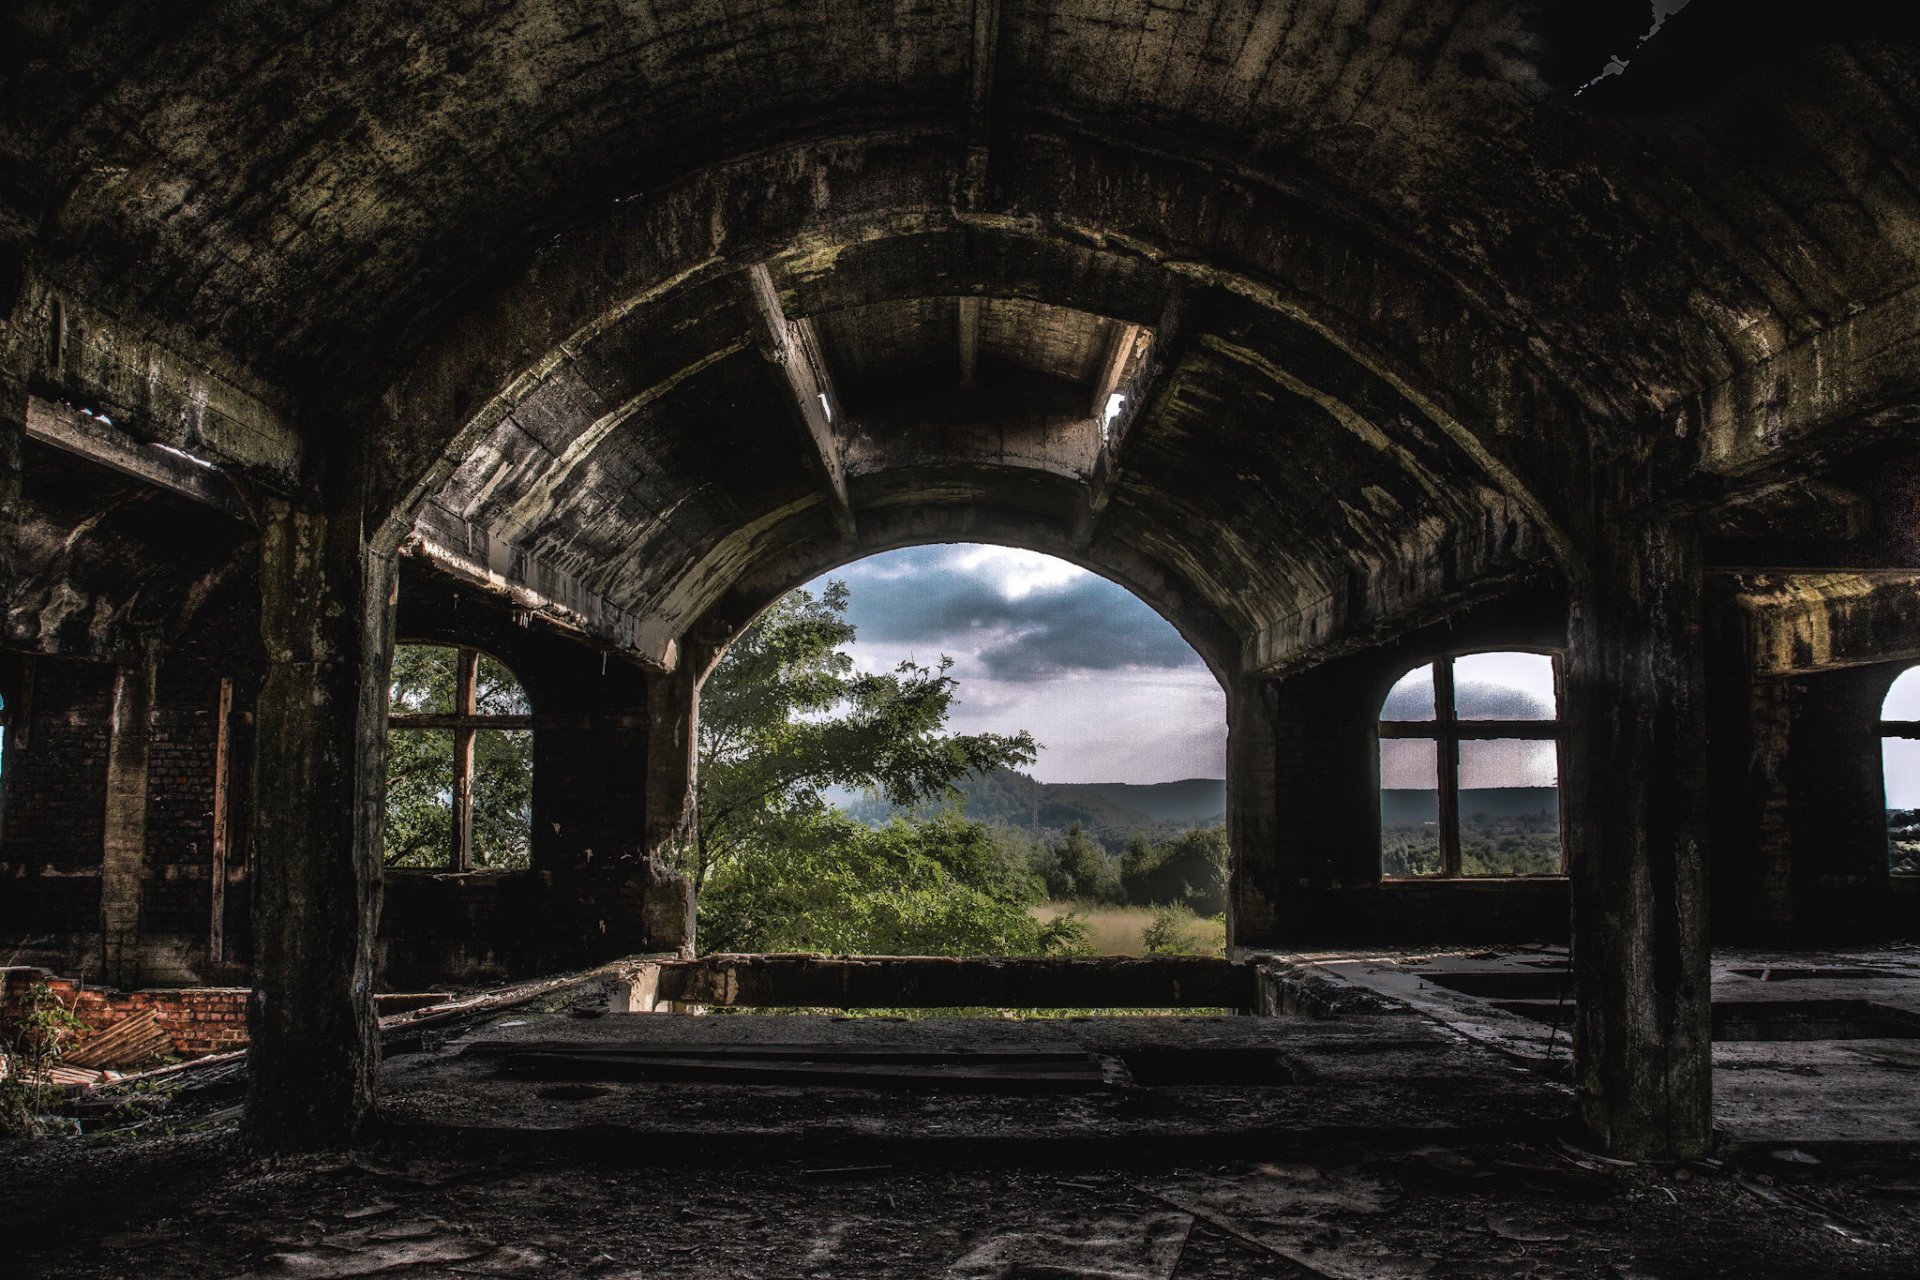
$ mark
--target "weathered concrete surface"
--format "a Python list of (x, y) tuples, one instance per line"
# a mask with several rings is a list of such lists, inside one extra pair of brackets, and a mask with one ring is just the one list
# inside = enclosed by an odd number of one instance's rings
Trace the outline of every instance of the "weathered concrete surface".
[(150, 663), (117, 672), (113, 684), (106, 774), (104, 832), (100, 877), (101, 930), (104, 979), (112, 985), (131, 990), (139, 980), (141, 886), (145, 876), (146, 826), (155, 674)]
[[(383, 561), (417, 530), (475, 578), (666, 671), (648, 705), (646, 850), (687, 836), (697, 681), (736, 630), (787, 587), (858, 554), (953, 536), (1058, 551), (1127, 585), (1168, 616), (1236, 695), (1236, 929), (1267, 937), (1286, 891), (1365, 894), (1362, 733), (1338, 740), (1344, 809), (1286, 866), (1259, 681), (1304, 679), (1533, 588), (1573, 593), (1567, 769), (1591, 1084), (1618, 1141), (1691, 1151), (1701, 1133), (1697, 792), (1698, 555), (1665, 552), (1758, 492), (1778, 495), (1869, 442), (1899, 454), (1920, 390), (1911, 359), (1920, 250), (1908, 123), (1920, 109), (1911, 30), (1801, 13), (1775, 27), (1744, 6), (1693, 4), (1617, 74), (1593, 81), (1645, 14), (1521, 3), (1090, 6), (1074, 1), (798, 11), (753, 0), (719, 11), (507, 0), (484, 13), (351, 0), (298, 16), (28, 0), (8, 14), (9, 90), (0, 109), (0, 564), (11, 647), (123, 661), (226, 617), (208, 602), (262, 594), (271, 655), (260, 707), (263, 899), (267, 1094), (306, 1044), (346, 1127), (365, 1104), (365, 1021), (355, 989), (373, 905)], [(226, 520), (17, 439), (22, 396), (106, 413), (133, 438), (186, 450), (326, 516), (271, 514), (265, 555)], [(1805, 521), (1800, 536), (1851, 552), (1863, 528), (1892, 548), (1912, 484), (1857, 489), (1871, 509)], [(1591, 459), (1643, 459), (1665, 442), (1632, 502), (1590, 511)], [(1877, 604), (1866, 627), (1891, 657), (1911, 611)], [(1148, 338), (1137, 376), (1113, 382), (1113, 334)], [(1102, 439), (1094, 401), (1112, 384), (1136, 400)], [(312, 947), (313, 1007), (280, 1009)], [(305, 537), (328, 549), (297, 569), (282, 552)]]
[(268, 664), (257, 706), (258, 736), (254, 780), (254, 980), (249, 1012), (251, 1074), (246, 1119), (254, 1140), (269, 1147), (305, 1147), (349, 1139), (370, 1111), (379, 1050), (374, 1013), (374, 940), (380, 901), (388, 675), (391, 663), (395, 563), (368, 547), (360, 512), (350, 507), (320, 513), (278, 502), (268, 508), (262, 547), (262, 631)]
[(1700, 614), (1703, 606), (1701, 551), (1693, 530), (1674, 522), (1628, 518), (1603, 514), (1606, 529), (1587, 588), (1574, 598), (1563, 670), (1564, 816), (1572, 888), (1576, 994), (1575, 1079), (1582, 1116), (1598, 1142), (1624, 1156), (1704, 1154), (1711, 1142), (1712, 1089), (1707, 996), (1706, 701)]
[(902, 957), (720, 954), (679, 962), (648, 961), (634, 966), (628, 981), (637, 995), (627, 1001), (633, 1012), (650, 1011), (654, 1003), (699, 1004), (728, 1008), (943, 1008), (977, 1006), (1017, 1008), (1224, 1008), (1249, 1011), (1253, 1006), (1253, 974), (1246, 964), (1205, 957), (1090, 958)]
[[(1722, 1156), (1790, 1149), (1830, 1160), (1899, 1160), (1920, 1149), (1920, 1102), (1911, 1094), (1911, 1074), (1920, 1058), (1920, 956), (1909, 946), (1787, 951), (1717, 948), (1712, 959), (1714, 1122), (1716, 1149)], [(1326, 1008), (1365, 1009), (1364, 997), (1416, 1010), (1483, 1045), (1559, 1080), (1570, 1075), (1573, 981), (1564, 949), (1534, 948), (1470, 953), (1414, 950), (1286, 956), (1276, 970), (1277, 981)]]

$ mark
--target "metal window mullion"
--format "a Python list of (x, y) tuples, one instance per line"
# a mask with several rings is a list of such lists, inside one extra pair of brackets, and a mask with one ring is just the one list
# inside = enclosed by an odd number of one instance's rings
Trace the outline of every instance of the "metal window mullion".
[(1458, 731), (1454, 703), (1453, 658), (1447, 655), (1434, 662), (1434, 687), (1437, 733), (1436, 738), (1438, 773), (1438, 816), (1441, 844), (1441, 875), (1448, 879), (1461, 875), (1461, 858), (1458, 808)]

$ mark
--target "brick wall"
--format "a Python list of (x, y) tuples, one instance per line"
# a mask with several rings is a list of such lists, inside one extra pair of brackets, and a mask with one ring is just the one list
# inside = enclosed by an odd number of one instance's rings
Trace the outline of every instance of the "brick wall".
[(175, 1056), (190, 1057), (244, 1047), (248, 1042), (246, 1019), (247, 989), (207, 987), (145, 990), (125, 993), (50, 975), (45, 970), (12, 968), (0, 971), (0, 1027), (11, 1023), (28, 988), (43, 982), (70, 1012), (87, 1024), (88, 1031), (76, 1037), (74, 1047), (130, 1018), (151, 1009), (169, 1036)]
[(143, 933), (206, 934), (209, 930), (216, 745), (218, 722), (219, 677), (201, 671), (162, 668), (159, 674), (150, 742), (146, 849), (141, 908)]
[(0, 786), (0, 933), (10, 940), (98, 931), (100, 921), (99, 877), (104, 831), (106, 768), (113, 669), (101, 664), (42, 658), (32, 664), (30, 677), (18, 676), (6, 692), (13, 720), (8, 728)]

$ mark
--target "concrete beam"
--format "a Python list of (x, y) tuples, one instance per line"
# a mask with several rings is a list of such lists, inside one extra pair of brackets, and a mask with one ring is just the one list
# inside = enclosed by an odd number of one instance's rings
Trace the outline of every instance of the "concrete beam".
[(768, 359), (779, 369), (788, 386), (790, 402), (813, 447), (813, 454), (827, 489), (832, 513), (843, 536), (850, 539), (857, 533), (848, 492), (845, 467), (833, 425), (842, 414), (840, 401), (813, 327), (806, 319), (791, 320), (785, 315), (767, 265), (758, 262), (747, 269), (747, 290), (759, 324), (754, 338)]
[(1737, 620), (1749, 665), (1756, 676), (1788, 676), (1894, 661), (1920, 661), (1920, 569), (1753, 569), (1722, 570), (1710, 576), (1714, 592)]
[(306, 443), (287, 412), (270, 401), (271, 390), (250, 389), (211, 368), (205, 360), (179, 350), (88, 305), (84, 299), (36, 280), (25, 289), (11, 317), (0, 317), (0, 332), (8, 335), (6, 358), (19, 368), (26, 384), (132, 428), (140, 436), (222, 465), (272, 489), (289, 493), (300, 486), (306, 461)]
[(1090, 413), (1097, 419), (1104, 421), (1110, 399), (1120, 387), (1122, 379), (1139, 347), (1143, 326), (1131, 324), (1114, 324), (1100, 373), (1096, 379), (1090, 401)]
[(496, 536), (432, 501), (422, 509), (401, 551), (431, 563), (436, 569), (515, 608), (538, 615), (548, 624), (609, 646), (653, 671), (670, 671), (677, 662), (676, 632), (657, 618), (633, 613), (585, 586), (577, 577), (543, 562), (509, 540)]
[(958, 359), (961, 390), (970, 391), (976, 388), (981, 301), (974, 297), (961, 297), (957, 301)]
[(967, 131), (968, 146), (964, 190), (967, 207), (975, 210), (984, 206), (988, 161), (988, 142), (991, 124), (991, 110), (1000, 39), (1001, 0), (973, 0), (971, 52)]
[(230, 477), (217, 465), (169, 446), (139, 441), (103, 419), (69, 406), (34, 397), (28, 399), (25, 437), (86, 459), (145, 483), (211, 507), (242, 522), (254, 524), (254, 514)]
[[(1089, 408), (1096, 423), (1102, 423), (1100, 450), (1088, 479), (1087, 505), (1078, 520), (1074, 539), (1079, 546), (1090, 546), (1096, 526), (1110, 501), (1121, 470), (1122, 451), (1130, 429), (1153, 409), (1155, 400), (1166, 391), (1181, 352), (1187, 303), (1186, 290), (1175, 287), (1166, 299), (1158, 324), (1149, 330), (1137, 325), (1122, 325), (1109, 352)], [(1117, 390), (1127, 398), (1110, 423), (1105, 420), (1106, 403)]]
[(1688, 401), (1673, 416), (1674, 431), (1696, 430), (1702, 470), (1737, 476), (1780, 463), (1848, 428), (1873, 432), (1920, 421), (1920, 390), (1911, 371), (1920, 365), (1920, 286), (1915, 286), (1853, 313), (1751, 365)]

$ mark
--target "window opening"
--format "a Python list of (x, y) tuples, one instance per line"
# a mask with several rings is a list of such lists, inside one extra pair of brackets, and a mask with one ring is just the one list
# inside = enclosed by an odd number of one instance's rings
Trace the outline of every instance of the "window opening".
[(1410, 670), (1389, 691), (1380, 713), (1382, 875), (1394, 879), (1561, 875), (1566, 873), (1559, 812), (1557, 664), (1552, 655), (1508, 651), (1444, 656)]
[(1893, 682), (1882, 704), (1879, 731), (1881, 738), (1889, 872), (1894, 875), (1920, 875), (1920, 666), (1906, 670)]
[(385, 834), (387, 864), (392, 867), (467, 870), (523, 868), (529, 864), (531, 823), (532, 715), (523, 687), (503, 663), (472, 648), (431, 645), (398, 645), (395, 650), (390, 696)]

